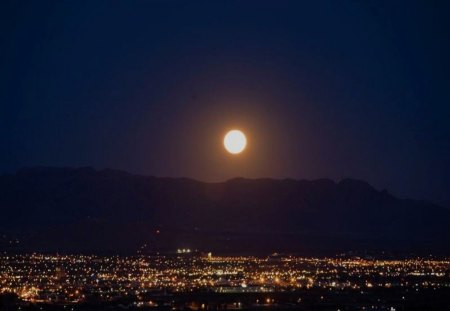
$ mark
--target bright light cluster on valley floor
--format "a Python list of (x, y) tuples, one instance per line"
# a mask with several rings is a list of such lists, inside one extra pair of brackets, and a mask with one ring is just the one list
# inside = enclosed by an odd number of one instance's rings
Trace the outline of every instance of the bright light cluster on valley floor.
[[(102, 301), (113, 301), (122, 297), (135, 297), (138, 303), (152, 303), (144, 298), (149, 293), (160, 291), (166, 293), (186, 293), (198, 291), (218, 293), (267, 293), (305, 291), (319, 289), (334, 291), (350, 289), (362, 293), (377, 288), (401, 288), (411, 292), (424, 290), (450, 288), (450, 260), (435, 260), (422, 258), (399, 260), (382, 260), (355, 258), (307, 258), (288, 256), (271, 256), (266, 258), (252, 257), (225, 257), (199, 256), (185, 253), (187, 255), (161, 256), (110, 257), (75, 255), (70, 256), (33, 254), (29, 255), (0, 255), (0, 284), (2, 292), (12, 292), (17, 294), (21, 300), (31, 302), (60, 303), (74, 304), (89, 300), (93, 297)], [(270, 295), (268, 300), (260, 303), (271, 303)]]

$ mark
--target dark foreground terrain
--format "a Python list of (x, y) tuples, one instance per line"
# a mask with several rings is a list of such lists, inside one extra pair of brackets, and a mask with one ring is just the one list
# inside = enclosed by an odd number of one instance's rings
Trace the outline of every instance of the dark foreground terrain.
[(266, 294), (258, 294), (254, 293), (248, 294), (223, 294), (198, 292), (188, 293), (180, 293), (166, 296), (154, 295), (145, 296), (151, 302), (141, 303), (134, 302), (135, 296), (128, 299), (122, 299), (112, 302), (87, 302), (71, 305), (40, 303), (27, 303), (9, 300), (2, 298), (2, 310), (33, 310), (66, 311), (71, 310), (75, 311), (92, 310), (216, 310), (347, 310), (415, 310), (419, 311), (428, 310), (450, 310), (450, 289), (433, 290), (429, 289), (418, 292), (407, 292), (396, 289), (372, 290), (363, 292), (356, 290), (348, 290), (332, 291), (321, 289), (310, 289), (290, 292)]

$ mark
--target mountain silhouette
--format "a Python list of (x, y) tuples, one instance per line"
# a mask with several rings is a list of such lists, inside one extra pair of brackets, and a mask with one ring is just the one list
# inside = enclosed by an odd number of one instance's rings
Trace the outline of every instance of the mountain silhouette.
[[(384, 250), (447, 253), (450, 240), (450, 210), (425, 201), (398, 199), (384, 190), (378, 191), (364, 181), (345, 179), (338, 182), (327, 179), (312, 180), (274, 179), (253, 179), (237, 178), (218, 183), (207, 183), (185, 178), (165, 178), (137, 175), (115, 170), (95, 170), (91, 168), (63, 168), (38, 167), (22, 169), (15, 174), (0, 176), (0, 231), (3, 235), (2, 248), (33, 251), (84, 252), (169, 252), (181, 248), (187, 248), (226, 253), (261, 253), (274, 251), (304, 253), (333, 252), (352, 250)], [(19, 242), (11, 242), (14, 236)]]

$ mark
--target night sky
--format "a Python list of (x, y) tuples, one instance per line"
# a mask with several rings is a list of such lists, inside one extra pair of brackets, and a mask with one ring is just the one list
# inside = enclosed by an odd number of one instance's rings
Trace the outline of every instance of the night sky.
[[(11, 173), (25, 166), (87, 166), (120, 169), (135, 173), (160, 176), (187, 177), (208, 181), (220, 181), (237, 176), (308, 179), (349, 177), (366, 180), (379, 189), (387, 188), (391, 193), (404, 197), (427, 199), (450, 206), (450, 5), (445, 1), (330, 1), (260, 1), (2, 1), (0, 5), (0, 173)], [(223, 135), (231, 128), (239, 128), (247, 134), (249, 142), (247, 150), (239, 156), (227, 155), (222, 146)]]

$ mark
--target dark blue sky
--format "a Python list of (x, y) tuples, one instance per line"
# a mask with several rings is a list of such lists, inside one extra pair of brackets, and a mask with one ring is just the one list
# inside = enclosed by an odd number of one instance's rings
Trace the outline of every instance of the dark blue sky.
[[(0, 9), (0, 83), (0, 172), (9, 173), (25, 166), (87, 166), (123, 169), (131, 172), (161, 176), (183, 176), (214, 181), (236, 176), (285, 178), (358, 178), (403, 197), (423, 198), (445, 203), (450, 201), (450, 37), (450, 8), (446, 1), (291, 1), (2, 1)], [(220, 145), (224, 132), (233, 126), (243, 129), (249, 135), (249, 149), (240, 157), (229, 157)]]

